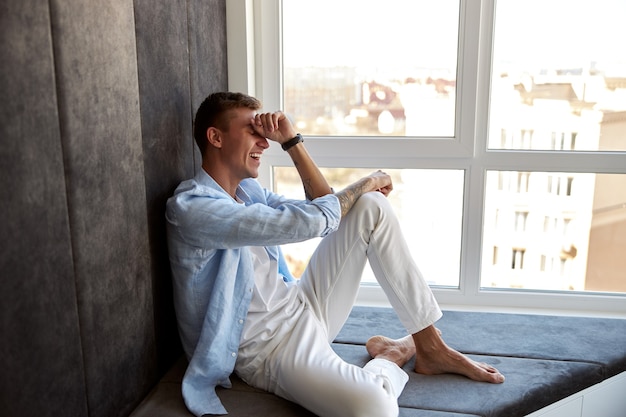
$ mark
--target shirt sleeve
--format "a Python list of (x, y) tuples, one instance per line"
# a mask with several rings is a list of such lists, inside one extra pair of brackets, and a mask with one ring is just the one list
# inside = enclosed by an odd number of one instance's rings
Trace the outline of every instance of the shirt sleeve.
[(179, 236), (192, 246), (205, 249), (228, 249), (245, 246), (266, 246), (288, 244), (326, 235), (337, 229), (340, 221), (340, 208), (338, 198), (331, 194), (310, 201), (289, 199), (262, 189), (248, 186), (244, 191), (248, 197), (243, 204), (236, 203), (233, 199), (218, 192), (197, 193), (192, 190), (178, 194), (168, 203), (167, 218), (178, 230)]

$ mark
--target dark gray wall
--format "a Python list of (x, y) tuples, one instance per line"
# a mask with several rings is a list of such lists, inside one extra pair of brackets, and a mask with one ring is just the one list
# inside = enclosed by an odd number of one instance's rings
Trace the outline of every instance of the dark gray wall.
[(179, 181), (192, 176), (199, 159), (191, 134), (193, 112), (208, 93), (226, 89), (225, 0), (109, 0), (100, 2), (81, 0), (20, 1), (0, 0), (0, 217), (0, 365), (0, 416), (85, 416), (102, 417), (127, 416), (181, 352), (175, 325), (163, 215), (165, 202)]

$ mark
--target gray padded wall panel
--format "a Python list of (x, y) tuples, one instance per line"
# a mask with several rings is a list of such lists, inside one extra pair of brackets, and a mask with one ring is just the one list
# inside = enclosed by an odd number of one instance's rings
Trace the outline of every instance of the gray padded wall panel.
[(70, 228), (74, 251), (75, 272), (88, 398), (89, 415), (93, 417), (126, 416), (137, 403), (139, 397), (148, 390), (156, 376), (154, 331), (145, 191), (133, 8), (132, 0), (112, 0), (104, 2), (86, 2), (79, 0), (53, 0), (51, 6), (53, 43), (57, 74), (59, 113), (67, 176)]
[(226, 89), (228, 85), (227, 72), (226, 27), (226, 4), (224, 0), (189, 0), (189, 35), (190, 65), (192, 100), (192, 107), (194, 112), (209, 93)]
[(135, 0), (135, 13), (140, 100), (145, 179), (147, 199), (155, 314), (155, 324), (160, 374), (164, 373), (182, 353), (178, 336), (172, 297), (172, 287), (167, 249), (164, 214), (166, 201), (180, 181), (193, 176), (194, 172), (191, 99), (190, 94), (187, 13), (186, 1), (164, 1), (157, 3), (151, 0)]
[(181, 0), (115, 0), (107, 2), (65, 1), (38, 2), (28, 0), (17, 2), (0, 2), (0, 44), (2, 103), (0, 114), (0, 189), (4, 196), (0, 205), (0, 269), (2, 284), (0, 351), (0, 414), (23, 416), (126, 416), (138, 404), (164, 371), (181, 354), (173, 313), (163, 218), (164, 203), (180, 180), (192, 176), (200, 160), (190, 132), (193, 112), (207, 93), (227, 89), (225, 1)]
[[(194, 113), (209, 93), (228, 89), (227, 65), (226, 23), (226, 5), (225, 0), (188, 0), (189, 14), (189, 39), (190, 61), (189, 67), (191, 83), (192, 101), (192, 108)], [(196, 165), (201, 166), (201, 159), (198, 149), (194, 146)]]
[(87, 409), (67, 209), (62, 153), (57, 112), (48, 3), (26, 0), (22, 1), (5, 1), (0, 4), (0, 89), (2, 95), (0, 114), (0, 293), (2, 297), (0, 304), (0, 414), (7, 416), (37, 416), (86, 415)]

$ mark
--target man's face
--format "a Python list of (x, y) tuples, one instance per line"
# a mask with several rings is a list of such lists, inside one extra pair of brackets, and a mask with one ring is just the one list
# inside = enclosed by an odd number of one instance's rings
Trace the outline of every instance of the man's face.
[(258, 177), (258, 171), (260, 164), (261, 156), (264, 150), (268, 148), (269, 144), (267, 139), (255, 132), (252, 125), (256, 111), (245, 108), (238, 108), (227, 111), (226, 117), (228, 120), (228, 130), (222, 131), (223, 139), (223, 145), (222, 147), (223, 157), (229, 168), (229, 174), (234, 178), (240, 181), (247, 178), (254, 178)]

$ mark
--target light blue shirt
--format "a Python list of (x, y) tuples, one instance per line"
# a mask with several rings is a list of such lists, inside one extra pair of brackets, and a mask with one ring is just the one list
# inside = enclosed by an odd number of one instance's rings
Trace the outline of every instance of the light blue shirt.
[(309, 201), (288, 199), (264, 189), (252, 178), (241, 182), (235, 194), (243, 204), (237, 202), (216, 183), (203, 169), (193, 179), (182, 182), (167, 203), (166, 214), (168, 247), (173, 279), (174, 302), (181, 342), (189, 363), (182, 385), (182, 394), (188, 409), (197, 416), (205, 414), (227, 414), (215, 391), (216, 386), (231, 387), (229, 376), (234, 370), (241, 334), (251, 299), (254, 282), (252, 256), (248, 246), (265, 246), (270, 257), (278, 261), (280, 273), (286, 281), (293, 279), (286, 266), (279, 245), (327, 235), (337, 229), (341, 215), (338, 199), (332, 194)]

